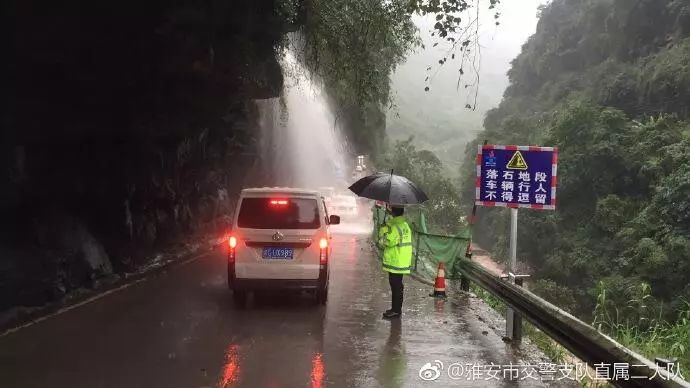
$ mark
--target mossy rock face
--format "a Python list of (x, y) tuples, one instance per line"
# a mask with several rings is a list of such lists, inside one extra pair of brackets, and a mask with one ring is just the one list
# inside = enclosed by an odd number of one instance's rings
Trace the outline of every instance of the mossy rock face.
[(280, 65), (274, 57), (272, 57), (256, 64), (252, 69), (248, 70), (247, 76), (244, 80), (244, 87), (248, 98), (253, 99), (261, 99), (276, 98), (280, 96), (283, 88), (283, 77)]
[[(17, 83), (0, 138), (0, 178), (6, 183), (0, 196), (0, 229), (7, 232), (0, 236), (0, 250), (12, 252), (0, 266), (0, 289), (3, 295), (17, 295), (0, 301), (0, 310), (13, 304), (41, 304), (77, 287), (87, 287), (113, 272), (132, 271), (161, 249), (203, 233), (213, 233), (222, 228), (227, 214), (232, 211), (232, 202), (218, 193), (223, 191), (232, 198), (245, 182), (245, 175), (253, 163), (256, 143), (256, 121), (247, 108), (256, 99), (278, 97), (284, 84), (276, 52), (289, 24), (275, 15), (273, 0), (241, 0), (229, 2), (136, 2), (96, 3), (84, 1), (69, 6), (52, 8), (11, 0), (10, 7), (22, 22), (14, 24), (17, 50), (13, 57)], [(61, 209), (61, 214), (51, 215), (50, 225), (63, 232), (64, 241), (40, 243), (36, 228), (48, 218), (47, 209)]]
[[(250, 107), (254, 100), (278, 97), (283, 89), (283, 75), (275, 55), (284, 47), (286, 32), (300, 29), (311, 45), (304, 58), (305, 64), (322, 81), (355, 150), (373, 154), (385, 148), (385, 110), (390, 100), (390, 73), (403, 59), (415, 39), (415, 29), (404, 2), (302, 2), (271, 0), (134, 2), (77, 2), (61, 7), (11, 0), (7, 8), (15, 12), (18, 23), (13, 24), (16, 50), (12, 67), (17, 82), (9, 87), (14, 93), (0, 144), (0, 179), (7, 183), (0, 197), (0, 223), (18, 237), (33, 227), (25, 216), (34, 203), (63, 209), (78, 218), (101, 245), (116, 269), (130, 268), (161, 246), (198, 233), (214, 231), (224, 215), (218, 200), (219, 187), (233, 194), (243, 185), (262, 181), (267, 169), (257, 162), (258, 125)], [(25, 251), (34, 241), (28, 238), (17, 240)], [(100, 249), (88, 249), (90, 258)]]

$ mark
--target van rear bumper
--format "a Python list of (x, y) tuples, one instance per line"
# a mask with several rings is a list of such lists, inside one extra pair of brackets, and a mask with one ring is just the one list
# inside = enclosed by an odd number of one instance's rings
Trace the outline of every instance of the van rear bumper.
[(320, 287), (320, 282), (317, 278), (312, 280), (306, 279), (238, 279), (236, 278), (231, 280), (232, 288), (234, 290), (281, 290), (290, 289), (294, 290), (311, 289), (316, 289)]
[(320, 268), (318, 279), (265, 279), (243, 278), (237, 278), (234, 272), (234, 268), (230, 265), (228, 269), (228, 284), (230, 289), (241, 291), (264, 290), (310, 290), (323, 289), (327, 286), (328, 278), (328, 273), (327, 268)]

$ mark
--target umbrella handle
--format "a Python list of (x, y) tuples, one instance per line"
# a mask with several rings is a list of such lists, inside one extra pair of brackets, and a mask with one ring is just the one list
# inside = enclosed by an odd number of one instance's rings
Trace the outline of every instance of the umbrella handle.
[(391, 201), (390, 194), (392, 190), (392, 180), (394, 169), (391, 169), (391, 171), (389, 181), (388, 199), (388, 202), (390, 205)]

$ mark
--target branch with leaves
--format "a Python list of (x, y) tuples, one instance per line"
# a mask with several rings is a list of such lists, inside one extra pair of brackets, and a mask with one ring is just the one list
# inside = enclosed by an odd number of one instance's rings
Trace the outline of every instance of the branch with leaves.
[[(447, 64), (448, 60), (455, 61), (456, 56), (459, 60), (457, 88), (462, 87), (467, 90), (472, 102), (465, 105), (467, 109), (476, 110), (479, 86), (481, 62), (481, 46), (479, 42), (480, 12), (481, 7), (479, 1), (463, 0), (414, 0), (409, 5), (408, 12), (423, 15), (434, 15), (436, 21), (431, 32), (431, 36), (437, 38), (432, 47), (437, 47), (441, 43), (449, 44), (450, 46), (438, 61), (438, 65), (427, 67), (427, 71), (425, 91), (430, 91), (430, 84), (443, 66)], [(492, 20), (498, 26), (500, 14), (497, 9), (500, 0), (490, 0), (487, 9), (493, 13)], [(471, 79), (463, 82), (463, 77), (467, 73), (471, 75)]]

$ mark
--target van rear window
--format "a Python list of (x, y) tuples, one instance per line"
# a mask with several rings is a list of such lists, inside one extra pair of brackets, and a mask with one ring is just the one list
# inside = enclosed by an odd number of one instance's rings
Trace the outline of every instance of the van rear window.
[(316, 199), (296, 198), (243, 198), (241, 202), (238, 218), (238, 227), (242, 228), (263, 229), (316, 229), (320, 227), (320, 218)]

